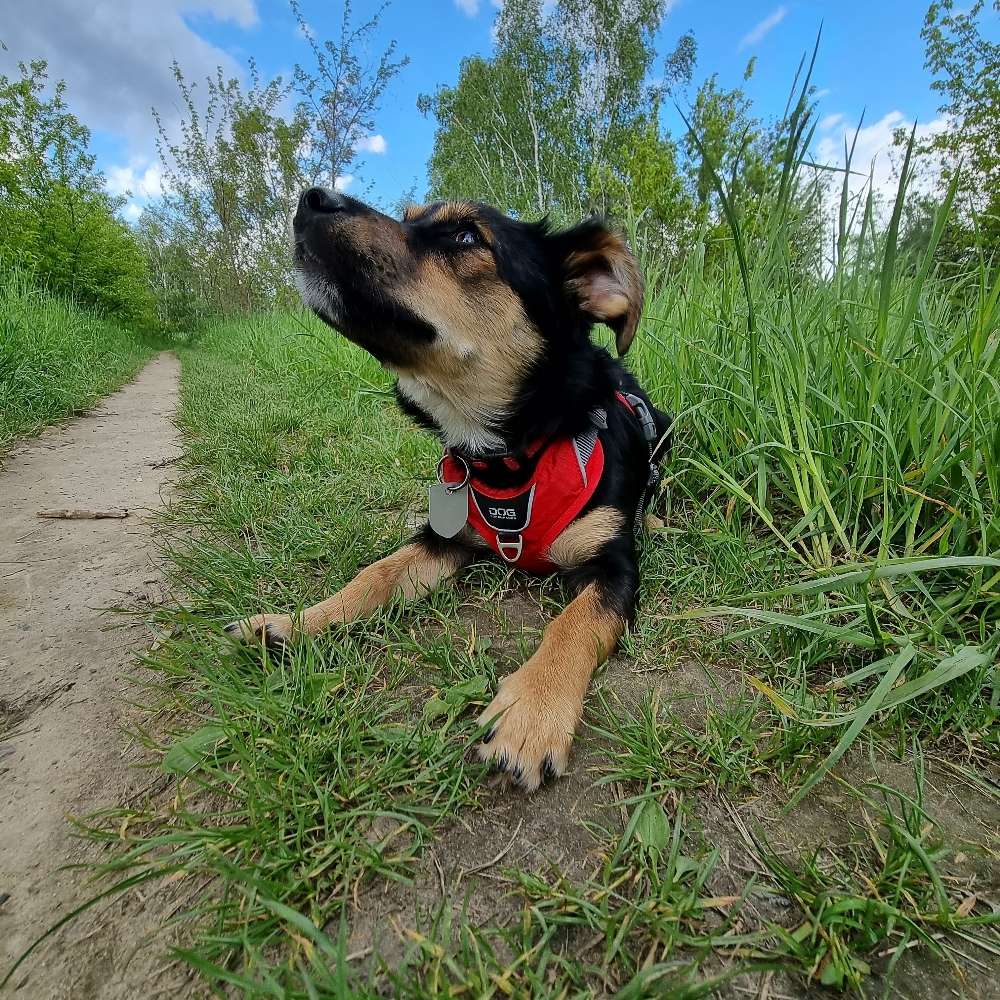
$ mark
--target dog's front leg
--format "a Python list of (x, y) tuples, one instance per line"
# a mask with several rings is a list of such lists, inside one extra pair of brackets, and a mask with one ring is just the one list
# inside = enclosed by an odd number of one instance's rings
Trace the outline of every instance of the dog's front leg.
[(603, 578), (588, 584), (546, 629), (536, 653), (520, 668), (502, 681), (494, 699), (480, 717), (480, 724), (495, 723), (478, 750), (481, 759), (493, 762), (527, 790), (536, 790), (543, 780), (563, 774), (567, 766), (573, 736), (582, 715), (585, 695), (594, 670), (608, 657), (625, 629), (625, 614), (630, 614), (635, 592), (634, 579)]
[(226, 626), (227, 633), (252, 642), (264, 642), (270, 646), (280, 647), (296, 635), (316, 635), (334, 623), (351, 621), (363, 617), (397, 597), (410, 599), (428, 592), (469, 563), (473, 551), (459, 541), (451, 542), (440, 539), (426, 529), (412, 541), (394, 553), (364, 568), (344, 587), (334, 595), (306, 609), (297, 617), (281, 614), (261, 614)]

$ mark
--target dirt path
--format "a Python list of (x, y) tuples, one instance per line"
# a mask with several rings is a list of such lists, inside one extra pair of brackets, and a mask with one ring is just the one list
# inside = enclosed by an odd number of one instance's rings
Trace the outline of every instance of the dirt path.
[[(177, 405), (179, 362), (166, 353), (149, 364), (133, 382), (82, 417), (48, 431), (9, 454), (0, 473), (0, 604), (4, 625), (0, 651), (0, 921), (0, 980), (16, 957), (56, 920), (95, 893), (82, 872), (59, 872), (61, 866), (93, 857), (94, 848), (74, 837), (67, 818), (117, 804), (149, 778), (129, 768), (139, 753), (122, 735), (127, 675), (134, 667), (133, 650), (149, 645), (152, 635), (142, 619), (115, 615), (109, 608), (139, 610), (160, 602), (164, 587), (147, 512), (159, 508), (182, 442), (172, 420)], [(49, 939), (13, 976), (11, 993), (36, 1000), (61, 998), (152, 996), (151, 963), (162, 960), (157, 950), (141, 947), (159, 923), (155, 912), (132, 899), (105, 904)], [(64, 508), (127, 508), (128, 518), (105, 520), (44, 520), (36, 512)]]

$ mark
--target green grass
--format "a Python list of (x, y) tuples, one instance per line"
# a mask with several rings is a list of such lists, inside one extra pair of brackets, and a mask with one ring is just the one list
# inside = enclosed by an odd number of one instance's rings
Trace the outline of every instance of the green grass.
[[(588, 822), (597, 866), (586, 878), (535, 865), (502, 869), (509, 917), (499, 924), (472, 918), (458, 897), (445, 906), (436, 894), (404, 921), (406, 949), (390, 959), (347, 946), (358, 900), (409, 883), (429, 868), (429, 850), (496, 796), (467, 756), (477, 714), (494, 686), (498, 659), (511, 666), (537, 641), (532, 630), (508, 632), (505, 651), (469, 618), (509, 602), (514, 580), (496, 566), (474, 568), (466, 586), (331, 632), (278, 661), (230, 643), (219, 626), (257, 609), (296, 609), (333, 590), (406, 537), (407, 510), (420, 509), (437, 448), (396, 413), (384, 373), (361, 353), (300, 316), (275, 316), (218, 325), (184, 354), (181, 421), (190, 442), (185, 473), (168, 520), (180, 602), (157, 615), (166, 639), (151, 655), (144, 740), (168, 778), (167, 792), (96, 823), (90, 831), (113, 850), (105, 875), (125, 880), (171, 874), (210, 888), (190, 901), (184, 957), (212, 984), (230, 984), (245, 996), (440, 995), (706, 995), (738, 976), (774, 973), (858, 989), (879, 951), (905, 958), (915, 941), (948, 955), (940, 931), (986, 935), (983, 910), (960, 916), (960, 889), (936, 875), (948, 852), (930, 837), (923, 811), (892, 792), (877, 812), (870, 783), (839, 767), (862, 745), (884, 760), (906, 759), (915, 733), (930, 761), (947, 753), (994, 803), (992, 658), (980, 651), (966, 672), (909, 696), (901, 683), (922, 677), (961, 640), (988, 650), (987, 609), (970, 603), (932, 645), (914, 602), (905, 663), (889, 641), (885, 606), (866, 613), (863, 603), (886, 598), (868, 569), (837, 590), (825, 582), (841, 568), (805, 565), (748, 505), (741, 507), (697, 466), (704, 444), (686, 416), (664, 503), (665, 527), (644, 545), (644, 612), (594, 697), (576, 755), (596, 753), (599, 806)], [(830, 822), (841, 846), (824, 857), (777, 852), (738, 804), (763, 795), (776, 813), (810, 780), (850, 788), (883, 833), (868, 842)], [(750, 843), (761, 875), (749, 879), (728, 869), (703, 810), (718, 795), (734, 797), (733, 845)], [(616, 694), (615, 673), (631, 664), (654, 682), (694, 658), (702, 681), (637, 704)], [(665, 357), (649, 341), (636, 360), (662, 400)], [(786, 899), (795, 922), (745, 911), (759, 892)], [(871, 701), (894, 655), (893, 679), (834, 762), (829, 760)], [(559, 586), (549, 583), (528, 591), (551, 615), (562, 599)], [(890, 576), (900, 601), (927, 600), (903, 575)], [(970, 586), (964, 569), (946, 574), (953, 588)], [(742, 607), (761, 614), (744, 628), (734, 614)], [(778, 529), (792, 517), (774, 501)], [(900, 566), (893, 552), (870, 566)]]
[[(826, 277), (799, 272), (784, 221), (791, 192), (807, 193), (792, 156), (784, 192), (758, 220), (734, 220), (733, 245), (666, 276), (646, 261), (651, 295), (631, 363), (658, 404), (676, 413), (676, 443), (658, 508), (665, 525), (644, 543), (642, 613), (616, 659), (598, 679), (575, 755), (575, 787), (593, 800), (580, 820), (582, 868), (500, 854), (493, 874), (448, 891), (437, 854), (476, 821), (477, 844), (506, 843), (509, 830), (488, 820), (498, 795), (466, 753), (498, 672), (516, 666), (564, 595), (556, 582), (525, 587), (495, 565), (474, 568), (462, 586), (303, 643), (283, 662), (229, 644), (219, 626), (260, 609), (296, 611), (400, 544), (433, 471), (437, 447), (396, 413), (385, 374), (360, 352), (299, 315), (217, 324), (183, 358), (182, 422), (189, 445), (185, 476), (167, 520), (179, 600), (156, 615), (165, 639), (149, 656), (143, 733), (166, 789), (91, 826), (113, 853), (104, 873), (127, 881), (171, 874), (200, 889), (187, 907), (184, 958), (214, 987), (253, 997), (369, 996), (698, 996), (778, 975), (786, 993), (825, 984), (861, 995), (890, 994), (917, 946), (935, 975), (989, 979), (1000, 951), (982, 886), (995, 879), (1000, 619), (1000, 279), (986, 261), (947, 279), (921, 261), (896, 260), (893, 234), (875, 233), (869, 205), (855, 231), (840, 233), (841, 263)], [(372, 900), (403, 892), (399, 948), (370, 953), (351, 937)], [(522, 808), (559, 828), (554, 789)], [(522, 622), (506, 620), (504, 607), (527, 608)]]
[(82, 411), (129, 379), (152, 353), (152, 345), (142, 337), (67, 300), (34, 288), (19, 273), (11, 272), (0, 277), (0, 454), (17, 435), (34, 433), (47, 424)]

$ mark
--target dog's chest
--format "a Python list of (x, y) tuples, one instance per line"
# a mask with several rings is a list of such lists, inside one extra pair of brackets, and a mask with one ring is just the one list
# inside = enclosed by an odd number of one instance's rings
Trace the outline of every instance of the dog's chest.
[(440, 430), (446, 447), (477, 453), (500, 450), (504, 445), (503, 439), (489, 428), (489, 424), (497, 422), (501, 415), (477, 411), (471, 406), (458, 404), (416, 376), (404, 373), (398, 376), (399, 391), (412, 403), (423, 411)]

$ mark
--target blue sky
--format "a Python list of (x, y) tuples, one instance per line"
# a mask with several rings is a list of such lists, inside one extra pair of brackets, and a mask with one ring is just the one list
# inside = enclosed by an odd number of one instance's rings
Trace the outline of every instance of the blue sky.
[[(283, 73), (307, 53), (284, 0), (98, 0), (89, 14), (73, 0), (49, 0), (24, 7), (21, 24), (0, 30), (11, 51), (0, 55), (0, 71), (8, 71), (15, 58), (48, 57), (52, 75), (67, 78), (70, 103), (93, 130), (94, 146), (113, 189), (132, 189), (132, 215), (158, 189), (159, 177), (148, 108), (153, 102), (169, 117), (175, 113), (168, 63), (175, 58), (195, 77), (221, 62), (229, 72), (240, 72), (251, 54), (266, 74)], [(674, 0), (657, 40), (661, 60), (684, 31), (693, 30), (698, 43), (697, 82), (716, 71), (724, 85), (738, 85), (749, 57), (757, 56), (757, 70), (748, 87), (759, 115), (770, 117), (781, 113), (800, 56), (811, 49), (821, 23), (823, 35), (815, 76), (823, 122), (816, 155), (831, 161), (839, 155), (844, 127), (853, 128), (864, 109), (867, 117), (858, 154), (865, 163), (886, 147), (894, 125), (915, 120), (934, 129), (937, 101), (923, 64), (923, 46), (919, 34), (926, 6), (924, 0), (742, 0)], [(377, 118), (373, 148), (385, 151), (368, 154), (362, 174), (348, 188), (389, 206), (413, 184), (423, 194), (426, 161), (433, 145), (434, 124), (416, 111), (416, 95), (456, 81), (462, 57), (491, 52), (491, 27), (498, 8), (493, 0), (395, 0), (384, 14), (379, 34), (382, 45), (393, 38), (411, 62), (392, 83)], [(340, 3), (302, 0), (306, 15), (320, 37), (336, 34)], [(881, 154), (876, 171), (879, 185), (892, 183), (888, 158)], [(359, 17), (377, 6), (367, 0), (354, 0)], [(664, 123), (677, 135), (683, 126), (672, 112)]]

